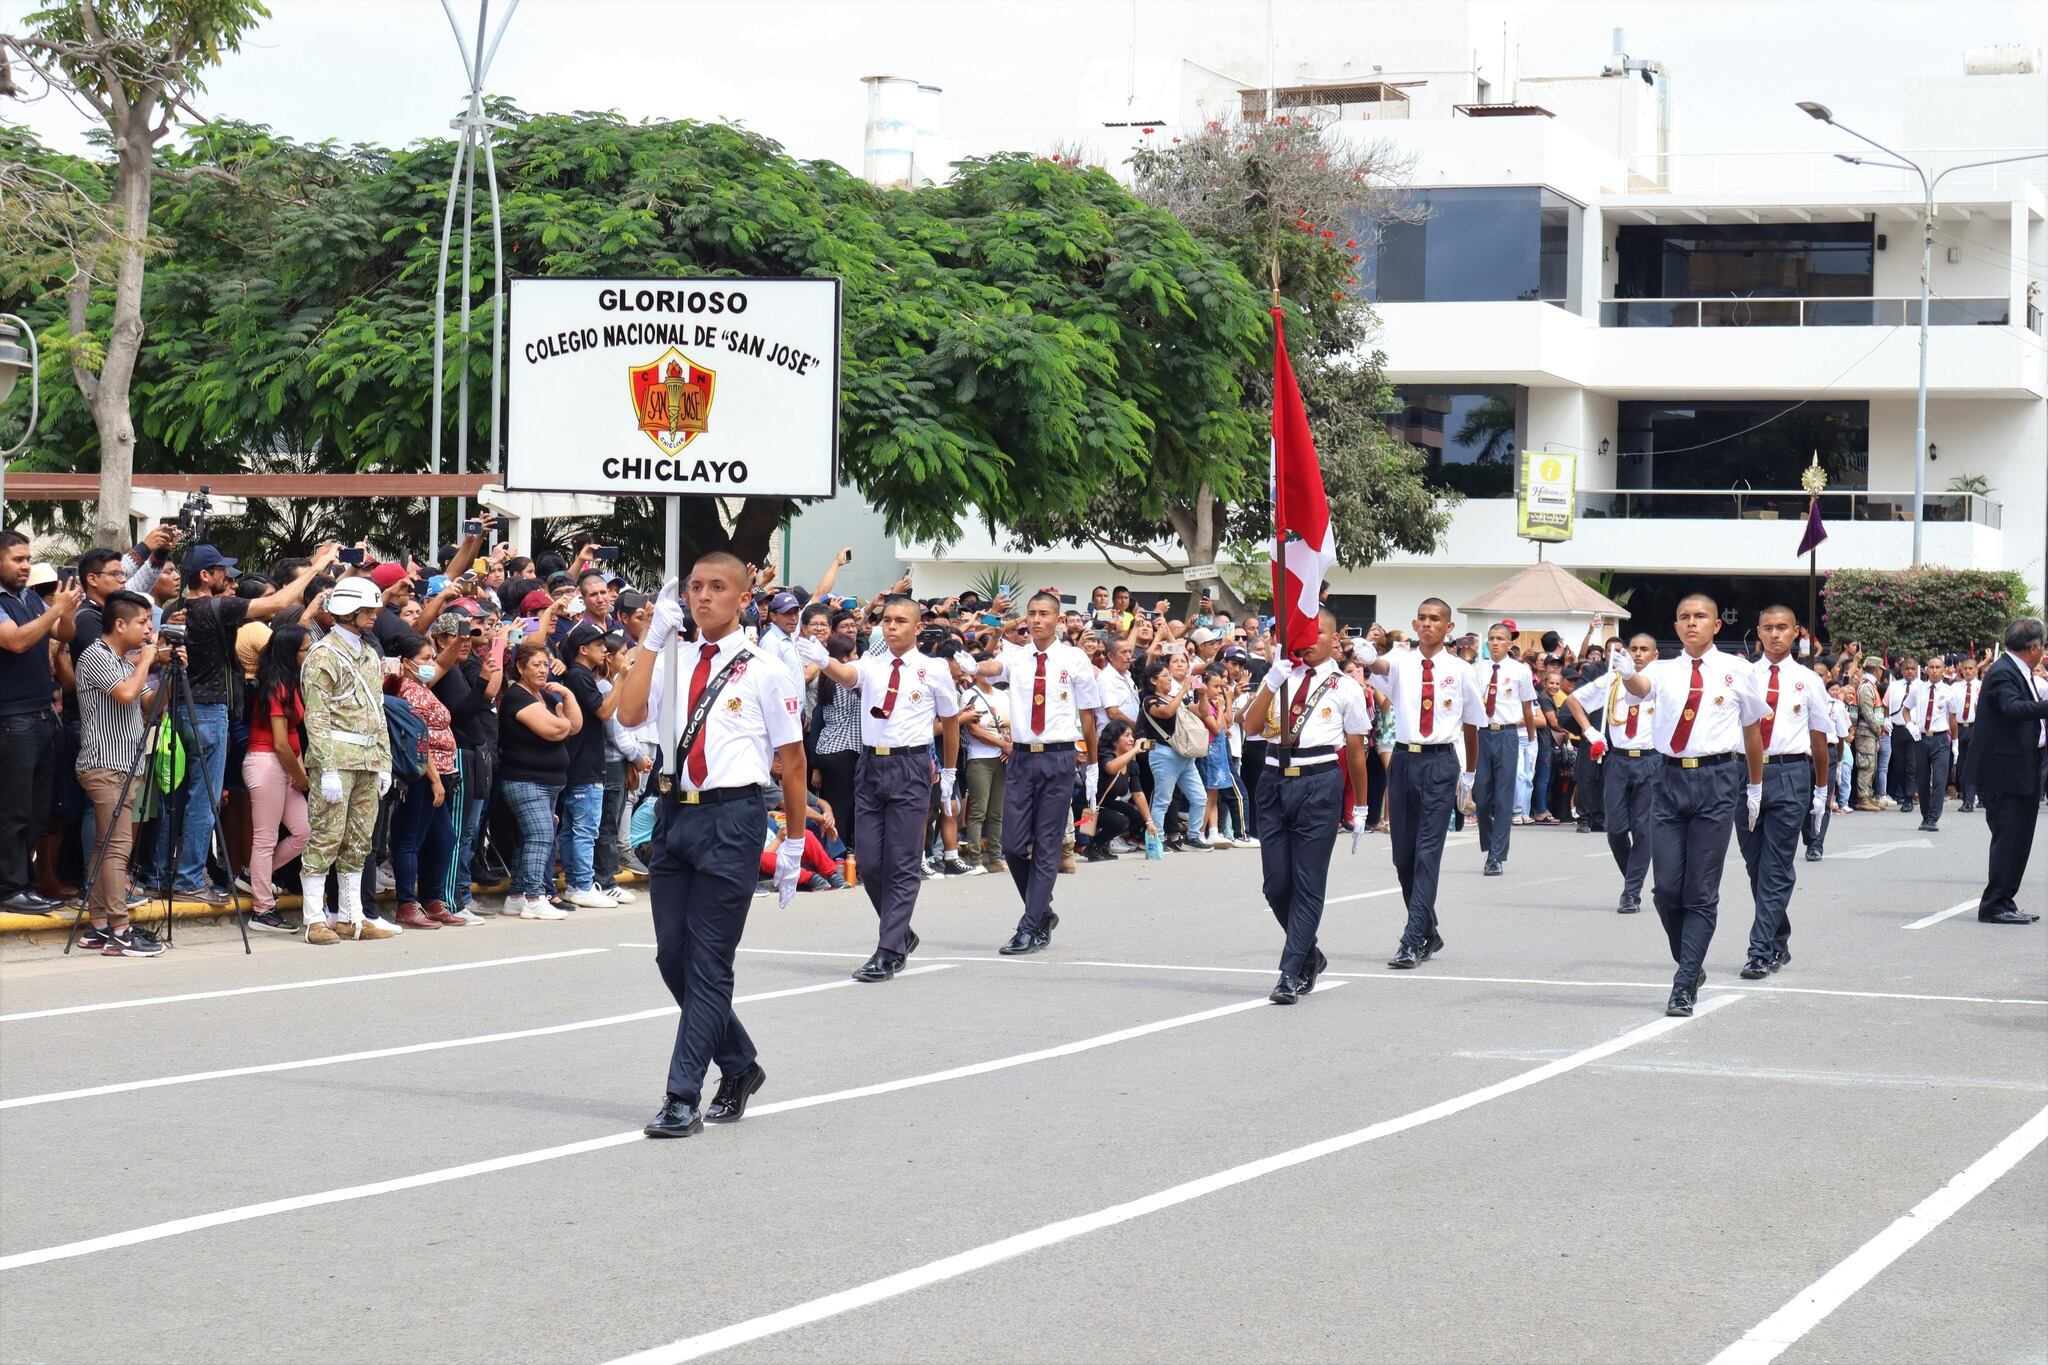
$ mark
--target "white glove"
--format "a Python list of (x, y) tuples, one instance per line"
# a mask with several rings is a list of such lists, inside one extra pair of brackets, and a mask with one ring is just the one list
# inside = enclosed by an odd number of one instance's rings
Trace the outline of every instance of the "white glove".
[(1611, 667), (1621, 679), (1626, 680), (1633, 677), (1637, 671), (1631, 654), (1625, 649), (1618, 648), (1610, 652), (1609, 658)]
[(322, 799), (331, 804), (340, 803), (344, 797), (344, 789), (340, 772), (336, 770), (327, 770), (321, 774), (319, 788)]
[(791, 902), (797, 892), (805, 843), (801, 838), (783, 840), (778, 850), (774, 882), (779, 895), (778, 906), (785, 909)]
[(1351, 853), (1355, 855), (1358, 849), (1361, 838), (1367, 826), (1367, 811), (1363, 805), (1353, 805), (1350, 819), (1351, 841)]
[(1750, 783), (1745, 787), (1746, 811), (1746, 828), (1753, 831), (1757, 826), (1761, 809), (1763, 788), (1761, 783)]
[(1813, 798), (1811, 808), (1811, 816), (1816, 828), (1827, 812), (1829, 796), (1829, 788), (1822, 786), (1816, 786), (1813, 790)]
[(793, 642), (801, 662), (822, 667), (830, 662), (830, 656), (827, 650), (814, 639), (808, 636), (800, 636)]
[(1369, 667), (1376, 661), (1379, 656), (1377, 649), (1363, 637), (1357, 637), (1353, 643), (1353, 650), (1355, 658), (1363, 665)]
[(1456, 801), (1459, 809), (1463, 809), (1468, 806), (1472, 799), (1476, 778), (1476, 773), (1471, 771), (1461, 772), (1458, 781)]
[(657, 652), (666, 647), (684, 627), (686, 619), (679, 597), (678, 580), (673, 578), (663, 585), (656, 599), (653, 617), (642, 644), (650, 650)]
[(1084, 779), (1085, 806), (1091, 809), (1096, 808), (1099, 782), (1099, 765), (1091, 765), (1085, 770)]
[(942, 813), (950, 816), (955, 813), (955, 797), (957, 786), (957, 770), (951, 766), (940, 769), (939, 780)]
[(389, 793), (392, 783), (392, 774), (387, 771), (380, 771), (377, 775), (378, 794), (380, 798)]

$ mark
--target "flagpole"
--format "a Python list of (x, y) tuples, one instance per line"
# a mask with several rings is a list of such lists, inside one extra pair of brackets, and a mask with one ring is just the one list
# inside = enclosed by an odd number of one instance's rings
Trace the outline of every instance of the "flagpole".
[[(1272, 665), (1278, 668), (1283, 661), (1291, 664), (1284, 593), (1285, 585), (1285, 547), (1282, 528), (1286, 525), (1281, 504), (1281, 491), (1284, 481), (1280, 478), (1277, 463), (1277, 441), (1269, 436), (1269, 476), (1272, 481), (1273, 503), (1274, 557), (1272, 575), (1272, 612), (1280, 649), (1279, 656)], [(1283, 344), (1280, 325), (1279, 265), (1276, 246), (1270, 258), (1271, 300), (1275, 332), (1276, 360), (1275, 412), (1278, 404), (1277, 373), (1277, 352)], [(1281, 686), (1277, 691), (1280, 707), (1280, 762), (1286, 764), (1288, 700), (1287, 693), (1287, 675), (1283, 674)]]

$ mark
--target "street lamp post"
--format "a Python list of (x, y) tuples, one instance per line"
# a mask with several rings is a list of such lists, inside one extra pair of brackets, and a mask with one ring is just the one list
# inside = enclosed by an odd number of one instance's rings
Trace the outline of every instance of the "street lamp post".
[(30, 409), (26, 427), (20, 441), (0, 452), (0, 523), (4, 523), (6, 463), (26, 448), (34, 434), (39, 415), (39, 354), (33, 330), (25, 320), (13, 314), (0, 313), (0, 404), (9, 397), (20, 375), (26, 371), (30, 382)]
[(1927, 442), (1927, 361), (1931, 283), (1931, 251), (1934, 228), (1934, 194), (1941, 180), (1954, 171), (2045, 158), (2048, 151), (1949, 166), (1930, 178), (1926, 170), (1908, 157), (1838, 122), (1826, 106), (1810, 101), (1799, 101), (1796, 106), (1815, 120), (1825, 122), (1897, 159), (1891, 163), (1837, 153), (1837, 158), (1851, 164), (1909, 170), (1918, 176), (1923, 188), (1922, 238), (1918, 340), (1918, 377), (1916, 391), (1916, 421), (1912, 547), (1912, 566), (1919, 567), (1922, 563)]

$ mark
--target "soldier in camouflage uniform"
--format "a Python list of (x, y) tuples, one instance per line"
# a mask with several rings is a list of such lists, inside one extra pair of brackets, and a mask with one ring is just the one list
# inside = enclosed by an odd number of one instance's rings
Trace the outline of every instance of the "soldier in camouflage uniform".
[[(305, 765), (312, 780), (309, 798), (310, 838), (302, 856), (306, 942), (329, 945), (343, 938), (370, 939), (391, 937), (391, 932), (363, 915), (360, 873), (372, 844), (380, 799), (390, 785), (392, 761), (383, 710), (381, 656), (369, 641), (382, 597), (370, 579), (349, 578), (336, 585), (325, 602), (336, 627), (310, 650), (302, 670), (306, 739)], [(328, 869), (337, 869), (338, 905), (331, 917), (323, 908)]]
[(1874, 788), (1879, 754), (1886, 721), (1886, 712), (1882, 695), (1874, 680), (1875, 674), (1866, 671), (1861, 677), (1855, 693), (1854, 739), (1854, 809), (1861, 811), (1879, 811), (1883, 808), (1877, 803)]

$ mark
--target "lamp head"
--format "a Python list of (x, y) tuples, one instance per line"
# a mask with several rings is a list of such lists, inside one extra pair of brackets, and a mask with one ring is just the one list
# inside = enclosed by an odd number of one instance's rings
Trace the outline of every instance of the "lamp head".
[(1799, 101), (1796, 106), (1810, 117), (1820, 121), (1829, 123), (1833, 122), (1831, 111), (1824, 105), (1810, 101)]
[(19, 334), (14, 326), (5, 322), (0, 322), (0, 402), (5, 402), (10, 395), (19, 377), (31, 368), (31, 356), (16, 340)]

